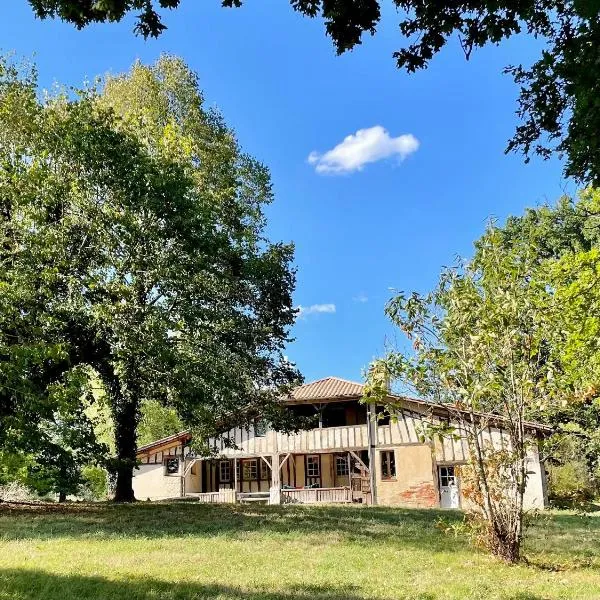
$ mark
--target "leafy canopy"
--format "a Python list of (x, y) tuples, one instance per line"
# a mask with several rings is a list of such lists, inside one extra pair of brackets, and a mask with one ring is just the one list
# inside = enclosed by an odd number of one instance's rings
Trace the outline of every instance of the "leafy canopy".
[(0, 337), (7, 413), (18, 414), (26, 397), (56, 406), (49, 393), (53, 385), (67, 381), (74, 369), (96, 374), (104, 389), (114, 425), (117, 498), (132, 500), (131, 479), (142, 403), (152, 401), (174, 409), (187, 426), (196, 428), (199, 440), (262, 413), (277, 418), (279, 393), (300, 378), (282, 354), (294, 316), (291, 295), (295, 281), (292, 245), (270, 242), (265, 235), (264, 206), (273, 200), (269, 175), (265, 167), (242, 151), (218, 112), (205, 110), (196, 77), (180, 59), (164, 56), (153, 66), (134, 65), (130, 73), (107, 78), (101, 86), (69, 91), (40, 100), (34, 79), (6, 66), (0, 89), (0, 188), (4, 204), (1, 239), (4, 266)]
[[(468, 512), (480, 542), (497, 555), (511, 561), (519, 560), (523, 526), (523, 499), (527, 481), (527, 457), (535, 448), (535, 437), (527, 427), (527, 421), (549, 412), (562, 396), (554, 375), (561, 365), (549, 348), (556, 338), (549, 332), (555, 306), (553, 296), (545, 280), (537, 275), (537, 254), (532, 244), (507, 249), (501, 231), (492, 224), (478, 243), (475, 257), (443, 272), (437, 287), (425, 296), (400, 294), (388, 303), (386, 313), (412, 343), (412, 350), (394, 349), (371, 366), (366, 397), (385, 404), (388, 381), (396, 382), (414, 394), (446, 407), (452, 424), (459, 427), (468, 444), (469, 464), (462, 469), (463, 493), (469, 500)], [(507, 443), (497, 447), (483, 439), (482, 432), (491, 427), (502, 429)], [(453, 435), (433, 422), (427, 429), (428, 435)]]
[[(514, 65), (506, 68), (520, 88), (517, 113), (522, 120), (506, 149), (522, 151), (528, 160), (533, 154), (548, 158), (555, 152), (566, 157), (565, 175), (583, 182), (598, 183), (600, 179), (600, 143), (596, 134), (600, 127), (600, 109), (596, 100), (599, 94), (600, 1), (596, 0), (562, 0), (558, 2), (547, 0), (471, 0), (460, 2), (453, 0), (393, 0), (401, 18), (399, 29), (407, 43), (393, 54), (398, 67), (410, 73), (427, 67), (432, 58), (457, 36), (467, 60), (476, 48), (499, 43), (517, 34), (526, 33), (543, 41), (542, 56), (531, 65)], [(28, 0), (40, 18), (57, 16), (81, 28), (92, 22), (119, 21), (130, 11), (138, 11), (137, 32), (145, 36), (158, 36), (165, 28), (158, 9), (173, 9), (179, 6), (180, 0), (105, 0), (101, 2), (74, 0)], [(375, 34), (381, 17), (381, 0), (353, 2), (338, 0), (290, 0), (293, 9), (310, 17), (321, 17), (338, 53), (343, 53), (361, 43), (363, 34)], [(239, 7), (243, 0), (222, 0), (222, 6)]]
[[(548, 422), (557, 427), (558, 433), (550, 442), (548, 452), (554, 464), (569, 469), (579, 469), (581, 464), (585, 466), (590, 483), (597, 489), (600, 484), (600, 349), (598, 341), (600, 326), (597, 315), (599, 306), (598, 285), (600, 270), (600, 196), (599, 190), (589, 189), (580, 193), (577, 199), (564, 197), (554, 206), (544, 206), (527, 210), (523, 216), (511, 218), (500, 231), (506, 250), (522, 254), (526, 248), (535, 248), (535, 274), (550, 289), (557, 310), (546, 312), (550, 321), (548, 350), (562, 367), (554, 373), (557, 384), (566, 399), (545, 416)], [(577, 463), (572, 450), (573, 446), (577, 449)]]

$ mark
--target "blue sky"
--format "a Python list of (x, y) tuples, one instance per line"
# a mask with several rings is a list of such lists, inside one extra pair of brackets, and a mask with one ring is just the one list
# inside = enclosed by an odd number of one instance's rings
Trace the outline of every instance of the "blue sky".
[[(396, 70), (391, 54), (402, 43), (397, 28), (399, 16), (387, 8), (378, 35), (344, 56), (337, 58), (320, 22), (296, 15), (286, 2), (259, 2), (248, 0), (242, 9), (222, 9), (219, 0), (183, 1), (180, 9), (165, 15), (168, 30), (159, 39), (146, 41), (131, 34), (133, 19), (79, 31), (60, 22), (35, 20), (26, 0), (12, 0), (0, 24), (0, 49), (36, 59), (43, 87), (57, 81), (73, 85), (101, 73), (125, 71), (136, 58), (149, 63), (165, 51), (182, 56), (198, 74), (208, 103), (218, 105), (245, 149), (270, 167), (277, 199), (268, 211), (270, 237), (295, 242), (298, 279), (295, 302), (304, 307), (322, 306), (305, 312), (296, 324), (288, 353), (309, 381), (329, 374), (358, 380), (364, 367), (396, 336), (382, 312), (391, 289), (428, 291), (435, 283), (441, 267), (452, 263), (456, 255), (467, 256), (489, 217), (503, 218), (575, 189), (562, 178), (560, 162), (534, 160), (526, 166), (519, 156), (502, 153), (515, 125), (517, 87), (501, 70), (506, 64), (530, 61), (536, 54), (535, 43), (525, 38), (475, 53), (467, 64), (456, 40), (434, 60), (427, 71), (410, 76)], [(377, 127), (373, 144), (322, 156), (356, 131)], [(374, 154), (368, 148), (380, 151), (405, 150), (404, 161), (396, 154), (349, 173), (318, 173), (316, 169), (339, 170)], [(308, 161), (312, 152), (319, 154), (321, 163)]]

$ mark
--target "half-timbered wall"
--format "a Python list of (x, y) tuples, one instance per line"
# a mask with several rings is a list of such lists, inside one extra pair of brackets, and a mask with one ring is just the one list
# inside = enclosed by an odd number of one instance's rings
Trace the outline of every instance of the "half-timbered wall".
[[(298, 488), (314, 482), (323, 487), (341, 487), (349, 485), (349, 476), (336, 473), (336, 453), (343, 455), (351, 451), (362, 451), (368, 447), (367, 424), (355, 424), (336, 427), (325, 427), (289, 434), (268, 430), (262, 435), (257, 435), (253, 426), (233, 429), (223, 436), (209, 441), (218, 458), (213, 456), (197, 463), (186, 475), (184, 485), (185, 493), (214, 492), (234, 488), (234, 457), (238, 465), (238, 492), (269, 491), (271, 477), (260, 477), (262, 456), (270, 460), (290, 454), (281, 469), (280, 480), (282, 485)], [(378, 424), (376, 430), (378, 496), (382, 503), (429, 506), (436, 502), (438, 470), (439, 465), (459, 465), (468, 461), (468, 446), (464, 435), (450, 436), (424, 443), (423, 434), (432, 417), (417, 403), (409, 403), (407, 407), (392, 417), (387, 425)], [(181, 493), (181, 477), (166, 474), (165, 463), (170, 458), (179, 457), (183, 474), (189, 450), (184, 441), (179, 440), (154, 448), (139, 456), (141, 463), (134, 479), (134, 490), (138, 498), (165, 498), (177, 496)], [(535, 448), (530, 451), (528, 468), (529, 474), (525, 500), (526, 507), (543, 507), (546, 495), (544, 470)], [(384, 480), (381, 476), (380, 453), (390, 449), (394, 450), (397, 472), (395, 481)], [(489, 427), (481, 432), (481, 442), (500, 449), (508, 444), (507, 435), (497, 428)], [(309, 477), (307, 473), (307, 456), (318, 455), (320, 463), (319, 478)], [(252, 478), (244, 477), (243, 459), (257, 460), (259, 476)], [(219, 481), (219, 460), (231, 460), (230, 482)], [(346, 402), (345, 411), (350, 411)]]

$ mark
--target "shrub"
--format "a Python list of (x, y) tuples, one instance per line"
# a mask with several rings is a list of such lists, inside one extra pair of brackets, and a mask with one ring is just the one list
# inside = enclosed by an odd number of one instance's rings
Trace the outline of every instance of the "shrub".
[(591, 500), (594, 495), (593, 483), (590, 478), (588, 469), (584, 462), (575, 460), (571, 460), (561, 465), (551, 466), (549, 474), (549, 495), (554, 504), (562, 506)]

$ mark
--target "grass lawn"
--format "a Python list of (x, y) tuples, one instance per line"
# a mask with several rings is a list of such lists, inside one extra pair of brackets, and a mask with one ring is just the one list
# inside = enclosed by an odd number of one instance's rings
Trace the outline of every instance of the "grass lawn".
[[(240, 600), (352, 600), (367, 599), (406, 600), (477, 599), (493, 600), (600, 599), (600, 517), (560, 513), (542, 516), (528, 531), (525, 551), (529, 565), (509, 566), (470, 548), (464, 539), (448, 536), (434, 527), (439, 512), (380, 508), (348, 507), (287, 507), (208, 505), (192, 503), (137, 504), (129, 506), (97, 505), (39, 508), (0, 504), (0, 600), (118, 600), (201, 599)], [(458, 513), (443, 513), (445, 518), (461, 519)]]

